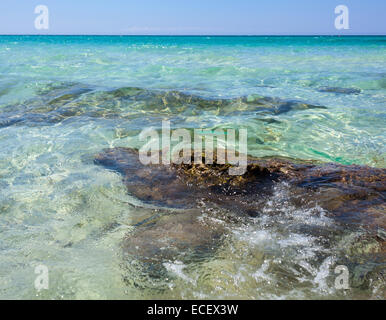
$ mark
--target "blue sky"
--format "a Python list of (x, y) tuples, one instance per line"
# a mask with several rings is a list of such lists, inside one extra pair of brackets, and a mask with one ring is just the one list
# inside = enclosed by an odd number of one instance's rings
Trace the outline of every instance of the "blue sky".
[[(242, 34), (250, 35), (287, 34), (386, 34), (386, 1), (380, 0), (236, 0), (103, 0), (0, 0), (0, 34), (159, 34), (166, 35), (173, 34), (177, 35), (186, 34), (229, 34), (233, 35)], [(350, 30), (336, 30), (334, 26), (335, 15), (334, 10), (336, 6), (342, 4), (349, 8)], [(37, 16), (34, 12), (36, 5), (46, 5), (49, 10), (49, 30), (35, 30), (34, 21)]]

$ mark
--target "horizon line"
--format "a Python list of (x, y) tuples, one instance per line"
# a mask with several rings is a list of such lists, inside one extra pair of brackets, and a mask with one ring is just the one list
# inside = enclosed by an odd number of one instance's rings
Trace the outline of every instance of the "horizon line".
[(291, 37), (304, 36), (304, 37), (311, 36), (326, 36), (343, 37), (366, 36), (386, 36), (386, 34), (49, 34), (43, 33), (45, 34), (0, 34), (0, 36), (134, 36), (154, 36), (161, 37), (159, 36), (168, 37), (268, 37), (276, 37), (287, 36)]

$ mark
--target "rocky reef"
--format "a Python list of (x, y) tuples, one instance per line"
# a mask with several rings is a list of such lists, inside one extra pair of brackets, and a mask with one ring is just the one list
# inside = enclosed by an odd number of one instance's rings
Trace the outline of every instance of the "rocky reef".
[[(342, 165), (330, 163), (318, 165), (308, 161), (297, 161), (281, 158), (268, 159), (248, 157), (247, 171), (242, 175), (229, 175), (228, 170), (231, 164), (218, 164), (215, 157), (212, 164), (205, 164), (204, 154), (202, 163), (194, 165), (192, 157), (192, 164), (167, 165), (157, 164), (144, 165), (140, 162), (137, 150), (126, 148), (106, 149), (95, 157), (95, 163), (119, 172), (123, 175), (123, 180), (129, 192), (144, 201), (153, 204), (181, 208), (194, 208), (195, 199), (204, 197), (212, 201), (224, 203), (228, 199), (237, 202), (240, 197), (247, 200), (249, 197), (270, 192), (270, 188), (275, 181), (287, 181), (298, 191), (303, 193), (305, 198), (310, 197), (317, 201), (321, 206), (335, 215), (349, 214), (365, 227), (372, 226), (378, 226), (385, 227), (386, 217), (374, 213), (384, 209), (386, 192), (386, 169), (355, 165)], [(238, 208), (242, 211), (245, 206), (241, 204)]]
[(233, 98), (211, 98), (180, 91), (152, 90), (134, 87), (125, 87), (114, 89), (99, 88), (79, 83), (60, 83), (55, 85), (51, 85), (44, 89), (39, 91), (35, 97), (17, 104), (6, 105), (2, 109), (0, 115), (0, 128), (16, 125), (34, 126), (39, 125), (52, 125), (78, 117), (84, 117), (92, 119), (104, 118), (109, 119), (124, 119), (128, 121), (132, 120), (137, 123), (146, 123), (153, 117), (157, 118), (161, 115), (182, 115), (186, 117), (194, 117), (202, 115), (228, 116), (244, 114), (257, 116), (266, 121), (275, 121), (271, 116), (296, 111), (315, 109), (326, 109), (325, 106), (314, 105), (295, 100), (284, 100), (279, 98), (254, 95), (244, 96)]
[(217, 164), (215, 158), (213, 164), (205, 164), (205, 158), (202, 164), (160, 165), (153, 164), (145, 165), (140, 164), (137, 150), (125, 148), (114, 148), (105, 150), (94, 158), (96, 163), (119, 172), (123, 175), (123, 180), (129, 192), (141, 200), (152, 204), (177, 208), (195, 208), (196, 200), (203, 198), (218, 203), (225, 207), (237, 207), (240, 213), (258, 214), (258, 207), (253, 199), (258, 195), (271, 192), (272, 184), (276, 181), (288, 181), (293, 187), (295, 191), (304, 193), (304, 197), (317, 202), (324, 208), (334, 215), (348, 218), (351, 223), (355, 222), (367, 228), (386, 227), (386, 218), (384, 214), (386, 190), (386, 169), (366, 167), (368, 166), (329, 164), (317, 165), (305, 162), (296, 162), (285, 159), (259, 159), (248, 157), (247, 169), (245, 175), (228, 175), (229, 164)]
[(361, 92), (361, 90), (356, 88), (351, 88), (333, 87), (322, 87), (317, 91), (322, 92), (340, 94), (360, 94)]
[[(203, 202), (214, 210), (217, 208), (230, 213), (226, 219), (237, 221), (238, 217), (255, 217), (261, 215), (267, 198), (272, 196), (275, 184), (285, 182), (290, 186), (291, 193), (288, 201), (294, 206), (320, 206), (342, 229), (353, 230), (365, 230), (365, 236), (342, 259), (346, 264), (354, 263), (357, 268), (364, 257), (370, 255), (372, 260), (376, 262), (377, 277), (384, 277), (381, 266), (386, 264), (386, 209), (385, 205), (386, 189), (386, 169), (354, 165), (324, 164), (280, 158), (261, 159), (248, 157), (246, 173), (237, 177), (228, 174), (229, 164), (218, 164), (215, 157), (212, 164), (205, 164), (205, 158), (201, 164), (174, 164), (168, 165), (156, 164), (144, 165), (140, 162), (137, 150), (126, 148), (107, 149), (95, 156), (95, 163), (120, 173), (129, 193), (146, 203), (159, 207), (160, 213), (138, 225), (123, 241), (124, 252), (131, 255), (152, 266), (183, 252), (185, 256), (213, 252), (222, 236), (227, 233), (227, 228), (220, 223), (202, 217), (200, 207)], [(364, 280), (358, 280), (361, 276), (355, 275), (360, 286)]]

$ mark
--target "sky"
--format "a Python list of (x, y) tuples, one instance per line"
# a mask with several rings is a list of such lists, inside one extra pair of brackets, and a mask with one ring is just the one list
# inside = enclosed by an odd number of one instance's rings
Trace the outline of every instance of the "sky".
[[(386, 1), (382, 0), (234, 0), (82, 0), (0, 0), (0, 34), (71, 34), (166, 35), (276, 35), (327, 34), (338, 35), (365, 34), (386, 35)], [(337, 5), (346, 5), (349, 11), (349, 29), (336, 30), (334, 22), (336, 17), (334, 10)], [(35, 29), (35, 20), (39, 14), (35, 14), (35, 7), (39, 5), (46, 5), (49, 11), (49, 24), (48, 29)]]

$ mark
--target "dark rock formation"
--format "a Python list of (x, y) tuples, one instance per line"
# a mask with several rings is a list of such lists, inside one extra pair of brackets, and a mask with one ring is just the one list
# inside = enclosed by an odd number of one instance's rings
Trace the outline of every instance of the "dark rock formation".
[(361, 93), (361, 90), (356, 88), (350, 88), (332, 87), (322, 87), (317, 90), (320, 92), (324, 92), (342, 94), (357, 94)]
[(132, 233), (128, 235), (123, 244), (125, 251), (145, 261), (159, 261), (163, 258), (169, 258), (181, 251), (209, 250), (215, 247), (216, 242), (225, 231), (223, 226), (215, 224), (206, 224), (199, 220), (199, 202), (204, 201), (240, 216), (254, 216), (259, 215), (268, 195), (272, 194), (273, 187), (276, 182), (285, 181), (291, 186), (293, 195), (293, 205), (300, 205), (298, 200), (320, 205), (339, 223), (352, 230), (364, 228), (379, 245), (377, 256), (385, 257), (385, 238), (378, 235), (384, 234), (386, 227), (385, 202), (386, 190), (386, 169), (355, 165), (345, 166), (337, 164), (326, 164), (318, 165), (311, 162), (298, 162), (287, 159), (258, 159), (249, 157), (246, 173), (241, 176), (230, 176), (228, 172), (229, 164), (217, 164), (215, 158), (213, 164), (151, 165), (141, 165), (137, 150), (125, 148), (114, 148), (105, 150), (95, 157), (95, 163), (119, 172), (123, 175), (123, 181), (130, 193), (145, 202), (162, 207), (178, 208), (178, 211), (167, 212), (140, 226)]
[(119, 119), (132, 120), (136, 123), (140, 122), (145, 123), (153, 117), (158, 119), (160, 115), (167, 116), (181, 115), (185, 117), (190, 116), (197, 116), (201, 114), (221, 116), (246, 114), (260, 117), (264, 121), (276, 121), (271, 119), (266, 119), (266, 115), (276, 115), (294, 111), (312, 109), (326, 109), (326, 107), (309, 104), (294, 100), (285, 100), (277, 98), (254, 95), (225, 99), (207, 97), (176, 91), (150, 90), (133, 87), (125, 87), (112, 90), (101, 90), (93, 86), (89, 86), (78, 83), (63, 83), (49, 86), (40, 92), (33, 98), (18, 104), (4, 106), (0, 111), (0, 127), (7, 127), (13, 125), (50, 125), (62, 122), (73, 117)]
[(372, 212), (375, 208), (384, 206), (386, 193), (386, 169), (366, 167), (368, 166), (329, 164), (317, 165), (310, 162), (297, 162), (286, 159), (259, 159), (248, 157), (248, 163), (246, 173), (242, 175), (228, 175), (229, 164), (216, 164), (216, 157), (213, 164), (206, 164), (203, 157), (203, 164), (159, 165), (142, 165), (139, 160), (138, 154), (136, 150), (125, 148), (115, 148), (106, 150), (96, 156), (95, 162), (121, 173), (129, 192), (142, 200), (153, 204), (173, 207), (190, 208), (195, 207), (195, 199), (203, 197), (212, 200), (230, 198), (233, 202), (240, 195), (246, 198), (269, 192), (273, 182), (278, 181), (288, 181), (294, 188), (301, 189), (305, 196), (310, 195), (323, 207), (335, 214), (343, 214), (349, 211), (354, 215), (363, 212), (367, 214), (358, 216), (366, 221), (367, 226)]

